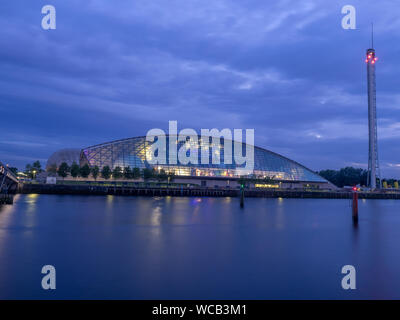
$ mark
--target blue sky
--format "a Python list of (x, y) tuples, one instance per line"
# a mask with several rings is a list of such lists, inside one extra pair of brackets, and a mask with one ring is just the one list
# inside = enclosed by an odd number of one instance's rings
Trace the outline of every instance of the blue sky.
[[(2, 117), (0, 145), (0, 161), (22, 168), (29, 162), (39, 159), (44, 164), (51, 153), (62, 148), (80, 148), (112, 140), (146, 134), (152, 128), (168, 129), (168, 120), (177, 120), (179, 129), (188, 128), (255, 128), (255, 144), (293, 159), (315, 170), (348, 166), (366, 167), (368, 149), (365, 51), (370, 45), (370, 22), (375, 22), (375, 46), (379, 60), (377, 64), (377, 89), (379, 154), (383, 176), (400, 178), (400, 61), (400, 4), (396, 1), (337, 1), (309, 0), (297, 1), (215, 0), (211, 1), (177, 0), (132, 0), (128, 1), (84, 0), (8, 1), (0, 3), (0, 110)], [(41, 28), (41, 7), (47, 4), (53, 4), (57, 11), (57, 30), (46, 31)], [(344, 30), (341, 26), (341, 7), (347, 4), (355, 6), (357, 13), (357, 30)]]

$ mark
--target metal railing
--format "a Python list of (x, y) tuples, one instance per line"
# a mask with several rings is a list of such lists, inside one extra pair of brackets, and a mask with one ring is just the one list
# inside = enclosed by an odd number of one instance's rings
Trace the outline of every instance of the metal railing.
[(0, 161), (0, 193), (3, 192), (3, 189), (8, 189), (9, 185), (7, 179), (11, 180), (14, 183), (18, 184), (18, 180), (15, 174), (6, 166), (4, 166)]

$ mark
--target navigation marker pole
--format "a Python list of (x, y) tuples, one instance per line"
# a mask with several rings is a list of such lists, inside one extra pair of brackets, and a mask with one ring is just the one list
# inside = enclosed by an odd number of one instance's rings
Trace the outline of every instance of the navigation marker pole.
[(358, 223), (358, 196), (357, 189), (355, 186), (353, 189), (352, 210), (352, 213), (353, 223), (356, 224)]
[(241, 184), (240, 189), (240, 207), (243, 208), (244, 206), (244, 184)]

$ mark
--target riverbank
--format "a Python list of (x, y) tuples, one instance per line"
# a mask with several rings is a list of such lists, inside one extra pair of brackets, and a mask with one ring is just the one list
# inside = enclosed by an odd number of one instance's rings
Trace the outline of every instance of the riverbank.
[[(173, 186), (163, 186), (159, 187), (155, 186), (116, 186), (109, 185), (105, 186), (93, 185), (77, 185), (57, 184), (53, 185), (49, 184), (22, 184), (19, 188), (19, 193), (26, 194), (48, 194), (91, 195), (111, 195), (134, 196), (175, 196), (218, 197), (238, 197), (240, 192), (238, 189), (222, 188), (212, 188)], [(245, 189), (245, 197), (285, 198), (309, 198), (332, 199), (349, 199), (353, 196), (351, 191), (329, 191), (307, 190), (259, 189)], [(400, 193), (396, 192), (359, 192), (359, 199), (400, 199)]]

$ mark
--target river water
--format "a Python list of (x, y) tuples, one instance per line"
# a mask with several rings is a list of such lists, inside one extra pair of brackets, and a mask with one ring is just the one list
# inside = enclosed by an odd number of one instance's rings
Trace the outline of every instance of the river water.
[[(0, 206), (0, 299), (316, 299), (367, 299), (400, 298), (400, 200), (359, 200), (360, 219), (357, 228), (352, 225), (350, 200), (300, 199), (246, 199), (244, 208), (240, 209), (238, 199), (227, 198), (82, 196), (34, 195), (16, 195), (14, 206)], [(56, 269), (56, 290), (43, 290), (41, 286), (43, 265), (53, 265)], [(356, 290), (344, 290), (340, 284), (344, 275), (340, 272), (344, 265), (353, 265), (356, 270)]]

